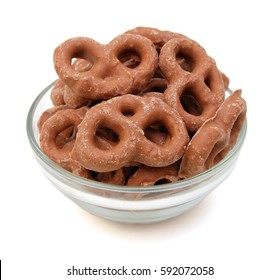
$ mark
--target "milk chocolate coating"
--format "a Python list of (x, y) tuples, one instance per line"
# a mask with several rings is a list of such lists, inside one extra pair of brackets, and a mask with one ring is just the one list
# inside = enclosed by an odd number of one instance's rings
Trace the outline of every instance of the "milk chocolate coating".
[[(188, 130), (195, 132), (206, 120), (214, 115), (216, 111), (223, 101), (225, 96), (225, 88), (222, 76), (216, 65), (214, 60), (208, 56), (204, 49), (198, 44), (192, 40), (183, 38), (175, 38), (170, 40), (162, 47), (159, 59), (159, 64), (161, 69), (169, 83), (164, 95), (165, 100), (169, 105), (177, 110), (182, 117)], [(181, 102), (181, 96), (190, 96), (194, 101), (196, 107), (199, 108), (193, 111), (188, 107), (185, 108)], [(185, 58), (184, 66), (182, 67), (177, 61), (177, 56), (179, 55)]]
[[(56, 48), (54, 54), (54, 65), (57, 73), (60, 78), (73, 92), (82, 97), (95, 100), (98, 99), (107, 99), (116, 96), (140, 91), (146, 85), (157, 69), (158, 63), (158, 56), (154, 45), (150, 40), (140, 35), (122, 34), (115, 38), (108, 45), (102, 45), (92, 39), (84, 37), (73, 38), (66, 41)], [(71, 66), (71, 60), (74, 58), (82, 58), (88, 60), (93, 66), (87, 71), (78, 71)], [(129, 63), (123, 63), (123, 59), (130, 55), (140, 57), (140, 64), (130, 68)]]
[[(92, 102), (90, 101), (92, 100), (84, 98), (80, 96), (69, 87), (61, 80), (59, 79), (54, 86), (51, 93), (51, 97), (52, 101), (55, 106), (66, 104), (69, 108), (73, 108), (73, 109), (88, 105)], [(72, 64), (73, 69), (74, 69), (79, 72), (85, 72), (90, 70), (92, 66), (92, 64), (88, 61), (84, 59), (75, 59), (73, 63)]]
[(138, 27), (125, 32), (131, 34), (138, 34), (146, 37), (152, 41), (156, 47), (159, 57), (159, 66), (157, 72), (159, 77), (166, 80), (164, 93), (165, 101), (172, 107), (176, 109), (183, 118), (188, 130), (193, 133), (209, 118), (213, 116), (224, 99), (224, 95), (229, 83), (227, 76), (219, 71), (215, 62), (197, 42), (182, 34), (168, 31), (164, 31), (148, 27)]
[(80, 167), (80, 165), (72, 160), (71, 156), (71, 152), (73, 148), (75, 140), (75, 135), (78, 125), (82, 122), (83, 117), (87, 110), (88, 109), (83, 107), (76, 110), (72, 109), (62, 109), (57, 111), (52, 115), (45, 119), (42, 123), (40, 134), (40, 144), (41, 148), (46, 155), (55, 162), (59, 165), (68, 170), (72, 171), (75, 169)]
[(41, 129), (45, 121), (47, 120), (57, 112), (61, 110), (69, 109), (69, 107), (65, 105), (60, 105), (53, 107), (46, 110), (42, 113), (37, 123), (37, 125), (40, 132), (41, 130)]
[(149, 27), (136, 27), (118, 36), (105, 45), (86, 37), (71, 38), (57, 47), (54, 52), (54, 66), (59, 78), (50, 94), (54, 107), (43, 112), (38, 122), (41, 148), (46, 155), (60, 166), (77, 175), (88, 179), (110, 184), (137, 186), (145, 186), (165, 183), (192, 177), (212, 167), (225, 157), (234, 146), (237, 140), (246, 116), (246, 103), (241, 96), (241, 90), (236, 91), (225, 99), (225, 91), (229, 85), (229, 78), (217, 68), (216, 63), (197, 42), (182, 34)]
[[(142, 163), (148, 166), (159, 167), (169, 165), (178, 160), (183, 154), (189, 139), (188, 133), (180, 116), (164, 102), (160, 99), (155, 97), (143, 97), (132, 95), (124, 95), (126, 96), (116, 97), (92, 107), (87, 113), (79, 127), (73, 152), (73, 157), (86, 168), (99, 172), (105, 172), (115, 170), (128, 165), (134, 162)], [(100, 149), (96, 144), (94, 139), (99, 128), (108, 128), (115, 132), (118, 136), (119, 140), (116, 146), (109, 150)], [(161, 146), (151, 141), (145, 137), (145, 130), (151, 125), (158, 123), (163, 124), (170, 135), (169, 140)]]
[(241, 96), (241, 91), (237, 90), (226, 99), (217, 111), (214, 117), (207, 120), (194, 135), (187, 147), (184, 155), (182, 158), (179, 174), (180, 178), (188, 178), (199, 174), (212, 167), (224, 158), (236, 143), (238, 137), (244, 122), (246, 115), (247, 106), (245, 101)]
[(124, 33), (129, 34), (134, 34), (143, 36), (151, 40), (156, 47), (158, 54), (159, 54), (161, 49), (165, 43), (174, 38), (189, 38), (184, 35), (177, 33), (165, 30), (160, 30), (155, 28), (139, 26), (133, 29), (129, 30)]
[(174, 182), (178, 180), (178, 171), (177, 164), (171, 164), (173, 165), (162, 167), (156, 167), (140, 166), (136, 172), (130, 177), (127, 183), (128, 186), (150, 186), (158, 184), (164, 184)]

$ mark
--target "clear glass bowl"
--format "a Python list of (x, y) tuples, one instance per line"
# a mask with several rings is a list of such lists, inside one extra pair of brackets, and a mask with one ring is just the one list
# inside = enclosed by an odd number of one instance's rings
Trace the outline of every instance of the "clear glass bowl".
[(148, 187), (127, 187), (102, 183), (82, 178), (71, 173), (63, 169), (47, 157), (40, 148), (39, 143), (39, 134), (37, 126), (37, 122), (42, 112), (52, 106), (50, 98), (50, 93), (55, 82), (53, 82), (40, 93), (33, 103), (29, 111), (27, 118), (27, 134), (36, 159), (41, 167), (43, 172), (53, 185), (67, 197), (73, 201), (78, 205), (90, 213), (111, 220), (128, 223), (150, 223), (165, 220), (179, 215), (189, 210), (200, 202), (229, 176), (235, 165), (245, 138), (247, 129), (247, 121), (245, 121), (236, 145), (225, 158), (212, 168), (201, 174), (190, 179), (178, 181), (178, 182), (159, 185)]

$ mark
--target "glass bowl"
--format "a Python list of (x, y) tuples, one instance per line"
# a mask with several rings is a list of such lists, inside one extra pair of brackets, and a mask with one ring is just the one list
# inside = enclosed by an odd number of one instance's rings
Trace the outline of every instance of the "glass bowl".
[(53, 82), (40, 93), (34, 101), (28, 113), (27, 120), (27, 134), (35, 157), (41, 167), (44, 174), (56, 188), (82, 208), (92, 214), (111, 220), (128, 223), (150, 223), (165, 220), (179, 215), (189, 210), (199, 203), (229, 176), (235, 165), (245, 138), (247, 129), (247, 121), (245, 121), (236, 144), (227, 156), (212, 168), (192, 178), (171, 183), (153, 186), (143, 187), (131, 187), (107, 184), (83, 178), (75, 175), (67, 171), (48, 158), (39, 147), (39, 134), (37, 126), (37, 122), (42, 112), (47, 109), (53, 106), (50, 99), (50, 94), (55, 82)]

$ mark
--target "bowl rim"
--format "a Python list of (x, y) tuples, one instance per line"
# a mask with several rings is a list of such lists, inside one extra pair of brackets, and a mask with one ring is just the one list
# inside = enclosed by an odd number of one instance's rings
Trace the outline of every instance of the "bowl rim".
[[(183, 179), (172, 183), (168, 183), (154, 186), (123, 186), (105, 183), (84, 178), (80, 176), (74, 174), (64, 169), (57, 164), (44, 154), (39, 145), (37, 141), (33, 130), (34, 114), (40, 102), (43, 98), (49, 91), (53, 87), (57, 80), (56, 80), (51, 83), (44, 89), (41, 92), (35, 99), (31, 105), (28, 111), (26, 122), (26, 130), (28, 139), (32, 149), (39, 158), (48, 166), (60, 175), (70, 181), (96, 189), (107, 190), (121, 192), (151, 192), (166, 191), (178, 189), (182, 188), (187, 188), (187, 186), (193, 186), (220, 171), (225, 164), (238, 153), (242, 146), (246, 137), (247, 131), (247, 117), (246, 117), (236, 143), (229, 153), (219, 162), (215, 165), (209, 169), (197, 175), (187, 179)], [(228, 88), (229, 95), (232, 91)]]

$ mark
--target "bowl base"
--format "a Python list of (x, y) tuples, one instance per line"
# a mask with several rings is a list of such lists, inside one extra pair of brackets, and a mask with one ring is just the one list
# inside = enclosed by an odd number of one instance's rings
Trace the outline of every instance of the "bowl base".
[(158, 222), (173, 218), (180, 215), (185, 213), (201, 202), (205, 198), (203, 197), (199, 198), (183, 204), (167, 208), (155, 210), (153, 209), (149, 211), (148, 210), (142, 211), (124, 211), (106, 208), (95, 206), (97, 205), (90, 205), (87, 203), (81, 203), (81, 201), (74, 199), (76, 198), (69, 197), (71, 200), (84, 210), (89, 213), (96, 216), (109, 220), (117, 222), (133, 224), (146, 224)]

